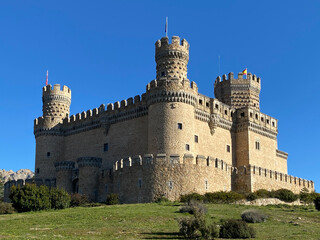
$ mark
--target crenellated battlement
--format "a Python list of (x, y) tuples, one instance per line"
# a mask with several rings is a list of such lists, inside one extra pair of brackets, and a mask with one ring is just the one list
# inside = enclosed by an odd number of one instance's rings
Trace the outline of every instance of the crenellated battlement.
[(70, 105), (71, 101), (71, 89), (66, 86), (63, 86), (61, 90), (61, 88), (60, 84), (55, 84), (52, 88), (52, 85), (48, 85), (43, 87), (43, 92), (42, 97), (43, 95), (43, 101), (47, 100), (51, 100), (53, 99), (59, 101), (65, 101), (69, 102)]
[(115, 162), (113, 166), (113, 170), (114, 172), (127, 169), (126, 168), (137, 166), (148, 166), (162, 164), (160, 165), (181, 166), (179, 167), (194, 165), (205, 167), (211, 167), (222, 170), (230, 174), (236, 169), (224, 161), (220, 159), (212, 157), (206, 157), (202, 155), (198, 155), (195, 157), (191, 154), (177, 155), (179, 154), (159, 154), (155, 155), (151, 154), (146, 154), (142, 156), (138, 155), (124, 158)]
[(261, 79), (255, 75), (248, 73), (246, 78), (243, 77), (244, 73), (238, 73), (238, 78), (234, 78), (234, 75), (231, 71), (228, 75), (223, 75), (222, 78), (219, 75), (216, 79), (214, 85), (214, 93), (216, 98), (225, 103), (235, 108), (250, 107), (254, 108), (259, 110), (260, 101), (259, 97), (261, 86)]
[[(254, 191), (260, 189), (272, 190), (281, 188), (286, 188), (292, 190), (293, 192), (300, 193), (300, 190), (305, 186), (310, 192), (314, 192), (314, 182), (279, 172), (257, 166), (251, 165), (246, 166), (242, 166), (237, 169), (237, 174), (240, 176), (251, 176), (255, 179), (254, 182), (260, 187), (255, 187), (258, 189), (254, 189), (254, 183), (251, 190)], [(264, 186), (260, 184), (266, 184)], [(274, 186), (274, 189), (272, 187), (270, 186)]]
[(172, 42), (170, 45), (168, 37), (164, 37), (159, 40), (155, 43), (155, 60), (157, 64), (156, 68), (157, 72), (156, 77), (158, 79), (165, 77), (169, 80), (182, 80), (187, 79), (187, 66), (189, 59), (189, 46), (188, 42), (184, 39), (180, 42), (180, 38), (177, 36), (172, 36)]

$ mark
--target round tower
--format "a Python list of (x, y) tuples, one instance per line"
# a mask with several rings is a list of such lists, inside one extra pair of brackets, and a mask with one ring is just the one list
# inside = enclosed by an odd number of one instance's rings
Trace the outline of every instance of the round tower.
[(55, 185), (56, 174), (55, 163), (61, 161), (63, 158), (63, 144), (64, 140), (63, 133), (61, 130), (61, 124), (64, 118), (68, 117), (70, 111), (71, 95), (71, 91), (66, 85), (61, 89), (59, 84), (55, 84), (52, 88), (51, 84), (43, 87), (42, 95), (43, 109), (43, 116), (34, 120), (34, 132), (36, 140), (36, 150), (35, 173), (35, 177), (39, 183), (46, 184), (50, 182), (51, 187)]
[(157, 41), (155, 45), (155, 58), (157, 65), (157, 79), (150, 82), (147, 86), (147, 93), (146, 97), (148, 108), (148, 153), (157, 154), (161, 153), (172, 154), (193, 153), (194, 137), (194, 109), (197, 98), (197, 86), (193, 81), (191, 84), (187, 77), (187, 67), (189, 56), (189, 45), (187, 41), (183, 39), (180, 43), (180, 37), (173, 36), (171, 45), (167, 37)]
[(157, 80), (165, 76), (167, 79), (177, 79), (182, 80), (187, 79), (187, 66), (189, 58), (189, 46), (188, 42), (184, 39), (180, 42), (180, 38), (177, 36), (172, 36), (172, 42), (170, 45), (168, 37), (164, 37), (156, 42), (155, 47), (155, 60), (157, 65), (156, 70), (156, 78)]
[(62, 91), (60, 88), (60, 84), (55, 84), (53, 89), (51, 85), (46, 85), (48, 86), (43, 87), (43, 93), (42, 97), (43, 107), (43, 115), (45, 122), (45, 126), (43, 127), (49, 128), (53, 127), (58, 123), (60, 123), (63, 118), (68, 117), (70, 112), (71, 96), (71, 91), (67, 86), (63, 86)]
[(62, 162), (57, 162), (54, 164), (56, 169), (56, 186), (65, 190), (69, 193), (73, 193), (72, 174), (73, 169), (74, 171), (75, 166), (75, 162), (71, 161), (60, 161)]
[(78, 166), (79, 170), (79, 192), (80, 194), (84, 194), (88, 196), (89, 200), (93, 201), (97, 201), (99, 186), (99, 179), (100, 169), (102, 164), (102, 160), (101, 158), (91, 157), (82, 157), (77, 159)]

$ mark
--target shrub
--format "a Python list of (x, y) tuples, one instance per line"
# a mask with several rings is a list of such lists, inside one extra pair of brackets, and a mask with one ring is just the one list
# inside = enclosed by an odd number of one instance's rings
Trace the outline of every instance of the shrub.
[(158, 203), (167, 203), (171, 201), (167, 198), (165, 197), (164, 197), (160, 197), (156, 199), (155, 202)]
[(192, 239), (198, 237), (198, 236), (197, 232), (200, 226), (200, 224), (198, 220), (194, 217), (190, 217), (192, 218), (181, 218), (177, 219), (179, 226), (179, 234), (186, 238)]
[(320, 196), (319, 196), (317, 197), (316, 197), (314, 201), (315, 207), (319, 212), (320, 210)]
[(297, 200), (298, 199), (298, 195), (295, 194), (291, 191), (287, 189), (280, 189), (273, 192), (274, 197), (275, 197), (283, 201), (288, 202), (292, 202)]
[(270, 191), (264, 189), (260, 189), (254, 192), (258, 197), (259, 198), (266, 198), (271, 197), (271, 195)]
[(13, 208), (11, 203), (8, 203), (0, 202), (0, 215), (3, 214), (11, 214), (15, 212), (14, 208)]
[(206, 193), (204, 197), (205, 197), (205, 201), (209, 203), (231, 203), (245, 198), (246, 197), (242, 194), (241, 194), (234, 192), (227, 192), (219, 191), (221, 192)]
[(197, 215), (197, 216), (201, 215), (205, 215), (207, 213), (207, 209), (204, 205), (197, 201), (193, 200), (192, 200), (186, 204), (186, 205), (181, 208), (180, 207), (180, 212), (183, 213), (187, 212), (191, 214)]
[(27, 184), (22, 187), (22, 189), (19, 185), (18, 187), (13, 186), (11, 189), (10, 198), (12, 202), (12, 206), (19, 212), (37, 211), (42, 210), (46, 210), (51, 208), (50, 197), (49, 191), (48, 187), (42, 185), (42, 186), (38, 187), (34, 184)]
[(255, 209), (248, 209), (250, 210), (245, 210), (241, 215), (242, 220), (248, 223), (259, 223), (264, 222), (267, 218), (267, 216), (259, 211)]
[(254, 238), (256, 235), (255, 230), (251, 227), (245, 222), (241, 220), (231, 219), (230, 219), (222, 222), (222, 225), (221, 225), (219, 234), (220, 238)]
[(248, 201), (252, 201), (258, 199), (258, 195), (255, 193), (249, 193), (246, 197), (246, 198)]
[(71, 193), (71, 199), (70, 206), (73, 207), (84, 206), (89, 203), (88, 197), (86, 195), (77, 193), (73, 193), (72, 195)]
[(119, 199), (118, 194), (110, 194), (107, 196), (106, 203), (108, 205), (114, 205), (119, 204)]
[(60, 209), (69, 208), (70, 206), (71, 197), (70, 196), (65, 190), (57, 188), (51, 188), (50, 191), (50, 198), (51, 208), (54, 209)]
[(214, 239), (214, 238), (219, 236), (219, 229), (216, 224), (212, 224), (208, 225), (204, 222), (201, 226), (200, 224), (199, 232), (200, 231), (202, 238), (203, 239)]
[(190, 202), (191, 200), (202, 201), (204, 200), (204, 196), (197, 193), (192, 193), (190, 194), (181, 195), (180, 197), (180, 201), (183, 202)]

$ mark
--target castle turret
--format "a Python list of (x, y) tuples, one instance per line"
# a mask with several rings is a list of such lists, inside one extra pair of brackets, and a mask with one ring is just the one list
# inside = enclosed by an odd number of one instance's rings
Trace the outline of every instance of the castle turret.
[(157, 65), (157, 79), (150, 82), (147, 86), (147, 95), (146, 95), (148, 110), (148, 152), (154, 154), (162, 153), (177, 154), (191, 153), (193, 151), (194, 137), (194, 128), (193, 124), (194, 114), (194, 108), (196, 104), (198, 91), (196, 84), (187, 80), (187, 65), (189, 57), (189, 45), (184, 38), (181, 42), (179, 37), (174, 36), (170, 45), (167, 36), (156, 42), (155, 58)]
[(250, 107), (256, 110), (260, 111), (259, 102), (260, 104), (259, 96), (261, 88), (261, 79), (255, 75), (248, 73), (247, 78), (243, 78), (243, 73), (238, 73), (238, 78), (234, 78), (234, 74), (229, 72), (228, 76), (228, 80), (226, 75), (223, 75), (222, 80), (220, 76), (218, 76), (214, 84), (214, 94), (216, 98), (222, 102), (231, 106), (237, 109), (244, 107)]
[(61, 161), (63, 154), (64, 139), (60, 124), (64, 118), (68, 117), (70, 111), (71, 97), (71, 91), (67, 86), (63, 86), (62, 91), (59, 84), (55, 84), (52, 88), (51, 84), (43, 87), (42, 97), (43, 107), (43, 116), (34, 120), (34, 132), (36, 140), (36, 153), (35, 176), (36, 180), (40, 183), (42, 182), (46, 184), (50, 182), (50, 186), (55, 185), (56, 174), (55, 163)]
[(161, 77), (165, 77), (168, 79), (177, 79), (182, 80), (187, 79), (187, 66), (189, 58), (189, 46), (188, 42), (184, 39), (180, 42), (180, 38), (177, 36), (172, 36), (172, 42), (170, 45), (168, 37), (164, 37), (156, 42), (155, 47), (155, 60), (157, 64), (156, 70), (157, 72), (156, 77), (158, 81)]
[(61, 122), (62, 119), (69, 116), (70, 111), (71, 97), (71, 91), (67, 86), (63, 86), (63, 87), (62, 91), (60, 88), (60, 84), (55, 84), (53, 89), (51, 85), (46, 85), (48, 86), (43, 87), (43, 93), (42, 97), (43, 107), (44, 127), (49, 128), (54, 127), (57, 123)]
[(75, 162), (69, 161), (60, 161), (62, 162), (57, 162), (54, 164), (56, 169), (56, 186), (65, 190), (69, 193), (73, 193), (74, 192), (72, 180), (72, 173), (75, 167)]

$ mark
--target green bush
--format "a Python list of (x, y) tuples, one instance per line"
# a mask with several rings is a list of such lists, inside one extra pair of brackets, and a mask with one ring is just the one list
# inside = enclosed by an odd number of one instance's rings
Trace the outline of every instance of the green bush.
[(204, 196), (197, 193), (190, 193), (192, 194), (188, 194), (182, 195), (180, 197), (180, 202), (190, 202), (191, 200), (202, 201), (204, 200)]
[(27, 184), (22, 187), (18, 186), (18, 187), (13, 186), (11, 189), (10, 198), (12, 202), (12, 206), (19, 212), (37, 211), (42, 210), (46, 210), (51, 208), (50, 197), (49, 191), (48, 187), (42, 185), (42, 186), (38, 187), (34, 184)]
[(73, 193), (72, 195), (71, 193), (71, 199), (70, 206), (73, 207), (84, 206), (89, 203), (88, 197), (86, 195), (77, 193)]
[(0, 215), (3, 214), (11, 214), (15, 212), (14, 208), (13, 208), (11, 203), (8, 203), (0, 202)]
[(250, 210), (245, 210), (241, 215), (242, 220), (248, 223), (259, 223), (264, 222), (267, 218), (267, 216), (259, 211), (255, 209), (248, 209)]
[(108, 205), (114, 205), (119, 204), (119, 198), (118, 194), (110, 194), (107, 196), (106, 203)]
[(49, 194), (50, 194), (50, 198), (51, 208), (54, 209), (62, 209), (69, 208), (70, 206), (71, 198), (70, 196), (65, 190), (57, 188), (51, 188)]
[(197, 201), (193, 200), (189, 201), (191, 202), (186, 203), (186, 205), (180, 208), (180, 212), (183, 213), (188, 212), (188, 213), (196, 215), (196, 216), (201, 215), (205, 215), (207, 212), (207, 208), (201, 203)]
[(254, 238), (256, 235), (255, 230), (251, 227), (245, 222), (241, 220), (231, 219), (227, 220), (224, 220), (220, 228), (220, 232), (219, 234), (220, 238)]
[(167, 203), (171, 201), (167, 198), (165, 197), (164, 197), (160, 197), (156, 199), (155, 202), (158, 203)]
[(252, 201), (258, 199), (258, 195), (255, 193), (249, 193), (246, 197), (246, 198), (248, 201)]
[(12, 206), (19, 212), (38, 211), (42, 210), (55, 209), (61, 209), (69, 207), (70, 203), (70, 197), (68, 193), (63, 190), (59, 189), (52, 188), (50, 189), (46, 186), (42, 185), (38, 187), (34, 184), (27, 184), (22, 187), (18, 186), (19, 187), (13, 186), (11, 189), (10, 198), (12, 202)]
[(260, 189), (254, 192), (258, 197), (259, 198), (267, 198), (271, 197), (271, 192), (267, 190), (263, 189)]
[(315, 207), (319, 212), (320, 210), (320, 196), (319, 196), (317, 197), (316, 197), (314, 201)]
[(189, 217), (191, 218), (179, 218), (177, 219), (179, 226), (179, 234), (188, 239), (193, 239), (199, 237), (199, 234), (196, 232), (199, 230), (200, 224), (198, 220), (194, 217)]
[(273, 192), (272, 193), (272, 194), (274, 197), (286, 202), (293, 202), (297, 200), (298, 199), (298, 195), (294, 194), (291, 190), (285, 189), (281, 189), (277, 190)]
[(212, 203), (231, 203), (245, 198), (245, 195), (234, 192), (227, 192), (219, 191), (221, 192), (206, 193), (204, 196), (204, 198), (205, 202)]

